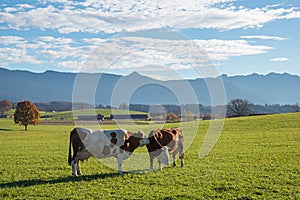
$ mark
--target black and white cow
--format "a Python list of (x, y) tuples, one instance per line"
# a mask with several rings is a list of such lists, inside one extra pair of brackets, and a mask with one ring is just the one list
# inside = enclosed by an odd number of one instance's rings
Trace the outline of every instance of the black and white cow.
[[(122, 161), (128, 158), (133, 152), (137, 148), (144, 145), (150, 143), (146, 136), (141, 130), (136, 133), (132, 133), (125, 130), (92, 130), (84, 128), (74, 128), (70, 134), (70, 140), (69, 149), (68, 162), (72, 167), (72, 175), (76, 176), (82, 174), (80, 167), (80, 161), (86, 160), (92, 156), (99, 159), (101, 158), (116, 157), (118, 161), (118, 172), (122, 175)], [(73, 148), (73, 157), (71, 154), (71, 145)]]

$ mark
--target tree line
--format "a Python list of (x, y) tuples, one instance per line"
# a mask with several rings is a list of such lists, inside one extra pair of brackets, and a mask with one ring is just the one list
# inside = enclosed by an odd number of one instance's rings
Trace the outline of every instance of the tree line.
[[(300, 111), (300, 107), (298, 103), (291, 105), (278, 105), (280, 104), (272, 105), (255, 105), (244, 99), (237, 98), (231, 100), (227, 105), (221, 106), (204, 106), (201, 104), (170, 105), (156, 105), (134, 104), (127, 105), (123, 103), (118, 107), (121, 109), (128, 109), (133, 111), (137, 111), (149, 113), (152, 118), (161, 117), (167, 121), (174, 122), (184, 119), (189, 121), (196, 118), (208, 119), (222, 117), (236, 117), (253, 115), (298, 112)], [(40, 103), (34, 104), (29, 101), (22, 101), (17, 103), (14, 114), (14, 123), (19, 124), (24, 126), (26, 131), (28, 125), (39, 125), (40, 115), (39, 105), (43, 109), (52, 109), (49, 111), (62, 111), (74, 109), (74, 105), (79, 109), (89, 109), (94, 108), (93, 106), (85, 103), (72, 104), (71, 102), (60, 102)], [(4, 115), (5, 112), (14, 108), (14, 104), (8, 100), (2, 100), (0, 103), (0, 115)], [(213, 109), (216, 110), (222, 110), (226, 109), (226, 116), (212, 116), (211, 114)], [(105, 108), (112, 108), (110, 105)], [(97, 106), (103, 108), (103, 105)]]
[[(287, 105), (271, 104), (273, 105), (264, 104), (266, 105), (253, 104), (248, 101), (249, 100), (237, 98), (231, 100), (226, 106), (226, 117), (246, 116), (251, 115), (274, 114), (294, 112), (300, 112), (300, 107), (298, 103), (291, 105), (285, 104)], [(213, 109), (218, 110), (224, 109), (224, 106), (214, 106), (216, 107), (209, 106), (205, 106), (201, 104), (194, 104), (172, 105), (161, 105), (157, 106), (157, 105), (151, 106), (153, 105), (137, 104), (129, 104), (129, 110), (145, 112), (149, 112), (149, 110), (155, 112), (155, 111), (162, 112), (163, 109), (167, 113), (173, 113), (179, 115), (183, 115), (187, 113), (187, 112), (191, 112), (196, 115), (203, 117), (211, 114)]]
[[(174, 105), (170, 104), (160, 105), (134, 104), (128, 105), (122, 102), (119, 107), (114, 107), (109, 105), (105, 106), (101, 105), (97, 105), (96, 108), (115, 109), (128, 109), (133, 111), (137, 111), (151, 113), (162, 113), (162, 112), (175, 114), (180, 115), (190, 112), (194, 114), (201, 114), (203, 115), (211, 113), (215, 107), (202, 105), (203, 104), (190, 104)], [(227, 116), (238, 115), (269, 114), (296, 112), (300, 112), (300, 107), (298, 103), (290, 105), (288, 104), (284, 105), (276, 104), (267, 104), (263, 105), (255, 104), (250, 103), (248, 100), (236, 98), (231, 100), (226, 106), (227, 108)], [(50, 112), (55, 111), (70, 111), (73, 109), (92, 109), (96, 106), (85, 103), (75, 103), (64, 101), (51, 101), (53, 102), (42, 103), (38, 102), (33, 104), (41, 111), (46, 111)], [(9, 100), (2, 100), (0, 103), (0, 115), (4, 115), (5, 112), (16, 107), (17, 103), (10, 102)], [(241, 106), (245, 106), (242, 113), (240, 113)], [(247, 112), (244, 111), (247, 110)]]

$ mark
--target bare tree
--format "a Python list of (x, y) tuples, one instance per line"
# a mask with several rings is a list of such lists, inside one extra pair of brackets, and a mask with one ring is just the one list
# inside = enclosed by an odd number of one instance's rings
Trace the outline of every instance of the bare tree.
[(293, 110), (294, 108), (295, 112), (299, 112), (300, 111), (300, 107), (298, 103), (297, 103), (293, 105)]
[(232, 117), (248, 116), (248, 115), (252, 113), (251, 108), (250, 110), (250, 105), (248, 101), (249, 100), (237, 98), (236, 99), (232, 99), (228, 105), (227, 106), (227, 116)]
[(122, 103), (119, 105), (119, 109), (126, 110), (128, 110), (129, 106), (125, 103)]

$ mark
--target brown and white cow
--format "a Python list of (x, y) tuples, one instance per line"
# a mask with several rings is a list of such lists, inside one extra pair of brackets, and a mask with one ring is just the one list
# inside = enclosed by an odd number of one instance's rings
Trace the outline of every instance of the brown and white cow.
[(163, 147), (167, 147), (170, 154), (172, 154), (173, 160), (173, 166), (176, 166), (176, 157), (177, 153), (179, 153), (179, 157), (181, 160), (181, 167), (185, 166), (184, 165), (184, 160), (183, 141), (184, 135), (180, 128), (172, 128), (170, 129), (162, 129), (152, 130), (148, 136), (149, 142), (150, 143), (145, 146), (147, 147), (150, 159), (150, 168), (152, 171), (153, 167), (153, 159), (156, 158), (158, 159), (159, 167), (160, 170), (162, 170), (162, 164), (164, 160), (163, 161), (161, 157), (163, 154), (162, 149)]
[[(70, 133), (70, 140), (69, 149), (68, 162), (72, 167), (72, 175), (77, 176), (82, 174), (80, 167), (80, 161), (86, 160), (92, 156), (99, 159), (101, 158), (116, 157), (118, 161), (118, 172), (122, 175), (122, 161), (128, 158), (132, 154), (135, 149), (148, 143), (149, 142), (145, 135), (141, 130), (136, 133), (132, 133), (125, 130), (92, 130), (84, 128), (74, 128)], [(71, 154), (71, 144), (73, 148), (73, 157)]]

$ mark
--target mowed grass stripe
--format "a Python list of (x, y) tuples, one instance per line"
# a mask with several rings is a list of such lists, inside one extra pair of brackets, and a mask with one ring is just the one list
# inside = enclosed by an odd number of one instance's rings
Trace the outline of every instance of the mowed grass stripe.
[[(0, 129), (1, 156), (0, 175), (0, 197), (6, 199), (146, 199), (212, 199), (216, 198), (225, 199), (300, 199), (300, 113), (226, 119), (223, 131), (216, 145), (205, 158), (199, 159), (199, 151), (209, 125), (209, 121), (200, 121), (198, 126), (198, 122), (188, 122), (183, 124), (186, 138), (195, 138), (185, 153), (185, 168), (175, 167), (165, 167), (162, 172), (158, 171), (139, 173), (128, 173), (121, 176), (117, 174), (115, 169), (111, 169), (95, 159), (91, 159), (81, 165), (85, 175), (81, 177), (71, 177), (71, 168), (67, 164), (67, 159), (69, 140), (69, 133), (74, 126), (63, 125), (57, 126), (51, 125), (29, 126), (29, 131), (25, 132), (22, 127), (14, 125), (12, 120), (0, 120), (0, 126), (7, 128), (4, 130)], [(153, 124), (149, 126), (137, 126), (147, 133), (153, 128), (158, 128), (162, 125)], [(136, 153), (146, 153), (146, 148), (142, 147)], [(136, 131), (137, 127), (127, 126), (128, 130)], [(115, 128), (112, 124), (107, 127), (103, 124), (102, 128)], [(130, 159), (125, 161), (123, 165), (130, 165)], [(176, 124), (168, 124), (165, 126), (176, 126)], [(197, 136), (193, 135), (197, 129)], [(148, 164), (149, 159), (143, 161)]]

